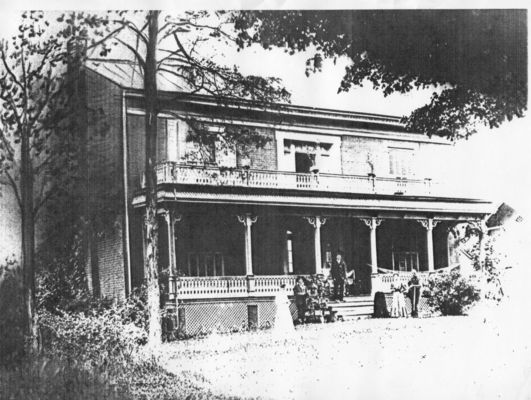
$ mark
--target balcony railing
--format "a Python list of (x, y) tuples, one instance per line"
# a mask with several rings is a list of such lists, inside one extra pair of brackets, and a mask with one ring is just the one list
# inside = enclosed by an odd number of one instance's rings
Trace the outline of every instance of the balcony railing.
[(293, 172), (237, 169), (222, 169), (215, 167), (208, 167), (184, 165), (172, 162), (159, 163), (156, 168), (157, 180), (158, 184), (174, 184), (224, 186), (254, 188), (286, 189), (308, 191), (396, 195), (416, 195), (421, 196), (440, 195), (440, 185), (433, 182), (429, 179), (422, 179), (388, 178), (382, 177), (317, 173), (297, 173)]
[(207, 277), (184, 277), (178, 278), (172, 277), (176, 282), (170, 287), (175, 287), (178, 300), (197, 299), (228, 298), (233, 298), (253, 296), (275, 296), (283, 284), (290, 289), (295, 286), (296, 277), (291, 275), (272, 275), (270, 276), (255, 276), (251, 277), (241, 276)]

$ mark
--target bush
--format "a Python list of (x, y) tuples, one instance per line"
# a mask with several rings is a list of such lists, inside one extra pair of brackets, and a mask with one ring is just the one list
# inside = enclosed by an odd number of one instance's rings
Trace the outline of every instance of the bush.
[(459, 271), (455, 270), (448, 273), (441, 273), (432, 275), (429, 280), (428, 285), (429, 288), (426, 294), (428, 297), (428, 304), (433, 311), (437, 311), (444, 315), (461, 315), (474, 303), (480, 299), (480, 291), (470, 280), (463, 277)]
[(13, 259), (6, 259), (4, 263), (0, 265), (0, 364), (8, 363), (22, 355), (24, 342), (23, 329), (23, 316), (24, 314), (22, 292), (22, 278), (20, 268), (17, 262)]
[(50, 355), (64, 359), (88, 362), (91, 366), (100, 366), (110, 362), (128, 362), (141, 344), (145, 343), (147, 335), (145, 330), (137, 326), (131, 321), (124, 321), (123, 307), (114, 306), (107, 309), (100, 310), (96, 309), (84, 313), (80, 312), (75, 313), (63, 312), (52, 313), (45, 311), (40, 314), (43, 350)]

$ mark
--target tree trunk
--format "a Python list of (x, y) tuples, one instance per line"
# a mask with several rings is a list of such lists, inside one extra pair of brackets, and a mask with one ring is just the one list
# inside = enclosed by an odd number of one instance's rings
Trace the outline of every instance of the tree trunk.
[(30, 155), (30, 151), (29, 136), (27, 132), (22, 132), (21, 137), (21, 176), (20, 183), (21, 187), (22, 243), (23, 278), (24, 320), (25, 350), (26, 355), (37, 354), (39, 349), (38, 334), (38, 324), (35, 307), (35, 219), (33, 199), (34, 179)]
[(157, 115), (158, 109), (157, 86), (156, 78), (157, 66), (156, 54), (158, 35), (158, 23), (159, 11), (149, 11), (148, 16), (148, 42), (146, 50), (146, 55), (144, 77), (144, 84), (145, 106), (146, 110), (145, 119), (146, 148), (145, 161), (145, 189), (146, 207), (144, 224), (145, 250), (144, 268), (146, 275), (147, 297), (147, 304), (149, 316), (148, 327), (148, 346), (155, 346), (161, 343), (160, 294), (158, 276), (158, 232), (157, 209), (157, 186), (155, 170), (156, 158)]

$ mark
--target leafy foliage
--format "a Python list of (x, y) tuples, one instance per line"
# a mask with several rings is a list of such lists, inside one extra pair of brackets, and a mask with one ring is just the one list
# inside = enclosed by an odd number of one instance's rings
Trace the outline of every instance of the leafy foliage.
[(350, 61), (337, 91), (347, 91), (354, 85), (360, 86), (367, 82), (387, 95), (394, 93), (407, 93), (417, 88), (437, 87), (438, 91), (433, 94), (430, 103), (416, 110), (404, 120), (408, 129), (451, 138), (467, 137), (474, 132), (478, 124), (496, 127), (506, 120), (522, 116), (527, 107), (527, 16), (525, 10), (340, 10), (324, 11), (246, 11), (234, 13), (233, 19), (238, 35), (237, 42), (241, 48), (257, 43), (265, 48), (280, 47), (290, 53), (311, 51), (315, 54), (307, 60), (306, 74), (319, 71), (325, 58), (349, 57)]
[(0, 364), (11, 362), (19, 357), (22, 351), (24, 339), (23, 332), (23, 304), (21, 296), (22, 292), (21, 289), (22, 283), (20, 267), (14, 258), (8, 258), (0, 266), (0, 332), (3, 332), (0, 336)]
[(428, 282), (428, 305), (435, 311), (439, 311), (443, 315), (462, 315), (471, 305), (480, 300), (480, 292), (473, 282), (461, 275), (456, 269), (448, 273), (440, 273), (432, 275)]

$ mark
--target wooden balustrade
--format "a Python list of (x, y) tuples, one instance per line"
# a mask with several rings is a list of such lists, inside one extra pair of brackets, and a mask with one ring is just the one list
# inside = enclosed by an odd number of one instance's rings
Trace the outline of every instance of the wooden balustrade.
[[(250, 276), (252, 277), (240, 276), (210, 277), (171, 277), (176, 281), (174, 286), (177, 291), (177, 298), (180, 300), (195, 299), (228, 298), (255, 296), (275, 296), (283, 284), (289, 289), (295, 286), (296, 277), (291, 275), (273, 275), (271, 276)], [(253, 281), (254, 285), (249, 285), (249, 280)]]
[(385, 178), (381, 177), (319, 173), (300, 173), (281, 171), (248, 170), (242, 169), (222, 169), (215, 167), (207, 167), (186, 165), (173, 162), (165, 162), (157, 165), (156, 169), (158, 183), (219, 186), (228, 186), (261, 188), (284, 189), (311, 190), (328, 192), (365, 193), (399, 195), (426, 195), (440, 194), (439, 185), (428, 179), (420, 180), (400, 178)]
[[(391, 292), (391, 285), (394, 280), (394, 273), (381, 273), (377, 274), (372, 274), (372, 281), (373, 291)], [(401, 283), (407, 286), (408, 283), (411, 278), (412, 274), (411, 272), (397, 272), (398, 276)], [(428, 280), (430, 274), (426, 272), (418, 272), (417, 274), (419, 281), (422, 286), (427, 286)]]

